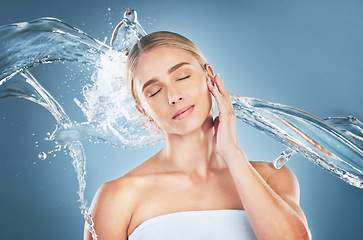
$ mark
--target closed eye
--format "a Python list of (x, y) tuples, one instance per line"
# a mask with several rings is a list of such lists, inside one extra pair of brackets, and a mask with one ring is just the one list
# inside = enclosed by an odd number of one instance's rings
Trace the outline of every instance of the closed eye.
[(190, 77), (190, 75), (188, 75), (182, 78), (179, 78), (177, 81), (186, 79)]
[(148, 97), (152, 97), (156, 95), (161, 89), (161, 87), (158, 91)]
[[(177, 79), (177, 81), (183, 80), (189, 78), (190, 76), (191, 75), (187, 75), (187, 76)], [(152, 97), (155, 96), (159, 91), (160, 93), (161, 87), (158, 91), (149, 96), (150, 97)]]

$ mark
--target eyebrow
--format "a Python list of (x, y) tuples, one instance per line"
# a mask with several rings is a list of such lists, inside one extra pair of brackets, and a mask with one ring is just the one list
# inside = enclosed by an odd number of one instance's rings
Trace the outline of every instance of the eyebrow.
[(168, 72), (170, 74), (175, 71), (181, 67), (185, 65), (190, 65), (190, 63), (186, 62), (182, 62), (180, 63), (179, 63), (170, 68)]
[[(190, 63), (186, 62), (183, 62), (179, 63), (175, 65), (168, 70), (168, 74), (170, 74), (175, 71), (181, 67), (185, 65), (190, 65)], [(153, 78), (149, 80), (143, 85), (142, 89), (142, 93), (144, 91), (146, 87), (147, 87), (155, 82), (159, 81), (158, 80), (154, 78)]]

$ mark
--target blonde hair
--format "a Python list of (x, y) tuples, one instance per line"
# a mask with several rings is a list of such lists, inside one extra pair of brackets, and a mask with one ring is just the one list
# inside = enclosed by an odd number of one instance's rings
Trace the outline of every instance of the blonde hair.
[(173, 47), (187, 51), (189, 53), (197, 59), (202, 69), (206, 70), (207, 61), (201, 52), (196, 46), (193, 42), (183, 36), (176, 33), (165, 31), (159, 31), (147, 35), (142, 38), (138, 43), (136, 43), (128, 55), (126, 63), (126, 82), (130, 93), (132, 97), (139, 106), (141, 106), (140, 101), (135, 91), (134, 86), (134, 73), (139, 59), (142, 54), (153, 49), (157, 47), (165, 46), (169, 47)]

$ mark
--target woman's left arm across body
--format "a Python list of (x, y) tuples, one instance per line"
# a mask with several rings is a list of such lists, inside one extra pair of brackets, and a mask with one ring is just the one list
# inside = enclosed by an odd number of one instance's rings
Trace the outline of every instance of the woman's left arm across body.
[(299, 187), (298, 182), (294, 174), (285, 166), (278, 170), (268, 165), (264, 165), (264, 171), (268, 175), (266, 182), (247, 159), (243, 151), (239, 146), (237, 141), (236, 126), (236, 119), (229, 93), (226, 89), (223, 82), (218, 75), (216, 76), (209, 75), (208, 84), (209, 89), (215, 98), (219, 109), (219, 115), (214, 121), (214, 126), (215, 130), (214, 141), (218, 155), (224, 160), (229, 169), (250, 222), (258, 239), (312, 239), (304, 213), (299, 206)]

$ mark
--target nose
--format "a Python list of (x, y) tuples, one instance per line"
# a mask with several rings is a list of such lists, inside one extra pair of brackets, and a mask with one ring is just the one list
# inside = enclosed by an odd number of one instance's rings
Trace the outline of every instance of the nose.
[(169, 103), (172, 105), (175, 105), (177, 101), (180, 101), (184, 98), (180, 97), (179, 98), (176, 102), (174, 99), (169, 99)]
[(170, 105), (174, 105), (178, 102), (181, 102), (183, 99), (182, 95), (180, 94), (182, 93), (177, 92), (173, 92), (169, 90), (169, 103)]

